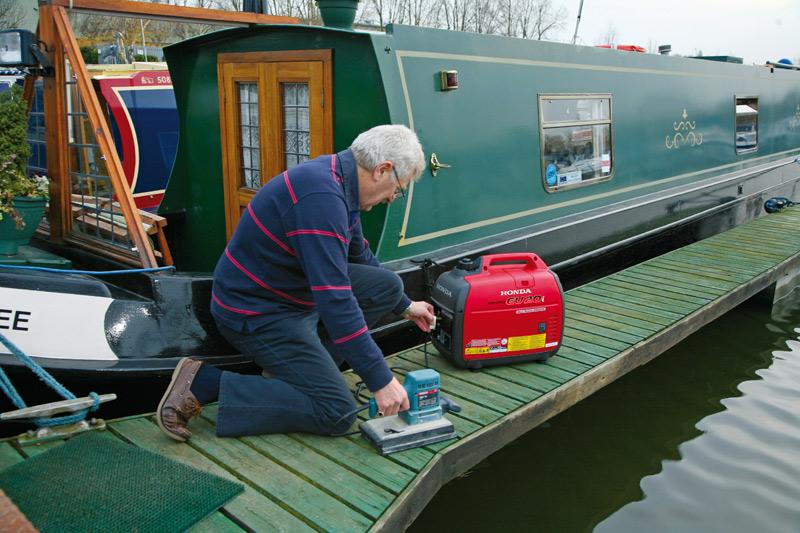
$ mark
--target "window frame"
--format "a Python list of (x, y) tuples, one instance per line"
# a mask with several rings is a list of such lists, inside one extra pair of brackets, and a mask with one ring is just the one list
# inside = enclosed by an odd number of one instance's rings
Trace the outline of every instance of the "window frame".
[[(597, 184), (609, 181), (614, 178), (615, 170), (614, 137), (613, 124), (613, 98), (611, 93), (538, 93), (538, 102), (540, 145), (540, 171), (542, 184), (546, 192), (551, 194)], [(611, 162), (611, 170), (608, 175), (594, 178), (578, 183), (568, 184), (561, 186), (548, 186), (546, 179), (545, 148), (545, 129), (574, 126), (593, 126), (606, 124), (609, 128), (609, 138)], [(552, 121), (548, 122), (544, 121), (543, 100), (579, 100), (581, 99), (608, 99), (609, 109), (608, 119), (565, 121)]]
[[(758, 95), (739, 95), (735, 94), (733, 100), (734, 121), (733, 142), (735, 152), (737, 156), (741, 155), (754, 153), (758, 151), (759, 139), (759, 135), (758, 118), (760, 114), (759, 109), (760, 104)], [(737, 108), (739, 100), (755, 100), (756, 104), (756, 142), (754, 148), (740, 149), (736, 146), (737, 128)]]

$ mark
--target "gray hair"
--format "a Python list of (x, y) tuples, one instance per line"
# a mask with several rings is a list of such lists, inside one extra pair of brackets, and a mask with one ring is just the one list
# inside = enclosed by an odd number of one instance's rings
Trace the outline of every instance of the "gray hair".
[(381, 125), (372, 128), (362, 133), (355, 139), (350, 147), (358, 165), (370, 171), (374, 170), (382, 161), (392, 161), (400, 178), (410, 177), (415, 181), (419, 179), (425, 167), (425, 157), (419, 141), (415, 133), (404, 125)]

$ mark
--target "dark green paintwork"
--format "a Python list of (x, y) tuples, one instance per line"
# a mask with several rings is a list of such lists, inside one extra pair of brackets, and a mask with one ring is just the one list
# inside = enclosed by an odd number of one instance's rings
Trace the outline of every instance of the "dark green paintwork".
[[(170, 244), (177, 266), (182, 270), (211, 271), (225, 245), (225, 224), (223, 199), (219, 104), (216, 57), (218, 53), (286, 50), (333, 49), (334, 150), (346, 149), (354, 137), (371, 126), (389, 121), (384, 95), (367, 34), (327, 29), (296, 26), (260, 26), (252, 28), (227, 30), (182, 42), (167, 48), (165, 52), (170, 68), (179, 113), (180, 137), (175, 163), (165, 197), (159, 210), (160, 214), (185, 213), (184, 221), (170, 221), (171, 235)], [(380, 206), (362, 218), (366, 236), (371, 242), (377, 242), (385, 210)]]
[[(334, 50), (334, 130), (336, 150), (345, 148), (360, 131), (385, 122), (413, 124), (428, 156), (435, 151), (441, 161), (453, 165), (433, 179), (427, 171), (415, 186), (405, 238), (411, 239), (439, 231), (450, 233), (398, 246), (407, 199), (364, 216), (364, 228), (380, 260), (388, 262), (434, 253), (447, 254), (447, 248), (618, 202), (732, 172), (797, 153), (800, 146), (800, 72), (718, 62), (402, 26), (388, 26), (386, 34), (341, 31), (325, 28), (275, 26), (228, 30), (172, 46), (167, 51), (181, 122), (181, 136), (174, 172), (160, 212), (186, 211), (184, 223), (171, 223), (173, 253), (180, 268), (209, 271), (224, 246), (216, 59), (217, 52), (330, 48)], [(538, 95), (542, 93), (612, 93), (613, 180), (555, 193), (545, 192), (541, 176)], [(759, 144), (756, 152), (737, 155), (734, 142), (735, 96), (759, 97)], [(668, 149), (665, 140), (682, 120), (690, 120), (704, 137), (701, 145)], [(460, 89), (446, 92), (438, 90), (437, 77), (440, 70), (459, 70)], [(408, 114), (402, 81), (406, 82), (412, 114)], [(501, 216), (509, 219), (486, 222)]]

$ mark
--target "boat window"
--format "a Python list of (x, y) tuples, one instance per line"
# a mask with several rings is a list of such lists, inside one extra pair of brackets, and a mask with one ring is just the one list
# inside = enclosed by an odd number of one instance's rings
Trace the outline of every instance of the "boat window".
[(754, 97), (748, 98), (736, 98), (735, 111), (735, 144), (737, 153), (745, 153), (757, 150), (758, 134), (758, 98)]
[(545, 189), (551, 192), (608, 180), (612, 175), (611, 95), (605, 94), (599, 95), (539, 95), (541, 125), (542, 151), (542, 170)]
[(253, 189), (261, 188), (261, 177), (260, 162), (261, 152), (260, 148), (258, 91), (257, 82), (238, 82), (240, 138), (241, 161), (242, 169), (241, 175), (243, 180), (242, 186)]

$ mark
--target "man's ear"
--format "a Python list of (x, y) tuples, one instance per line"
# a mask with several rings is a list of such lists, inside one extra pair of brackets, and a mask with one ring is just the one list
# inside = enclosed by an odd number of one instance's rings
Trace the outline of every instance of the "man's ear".
[(384, 172), (390, 172), (393, 164), (390, 161), (386, 160), (379, 163), (375, 168), (373, 172), (373, 179), (380, 182), (381, 176)]

